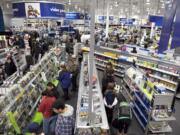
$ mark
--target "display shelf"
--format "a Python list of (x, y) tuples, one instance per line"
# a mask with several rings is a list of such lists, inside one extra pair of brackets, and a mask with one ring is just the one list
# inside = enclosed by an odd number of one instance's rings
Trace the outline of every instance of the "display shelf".
[(134, 105), (137, 109), (139, 113), (143, 118), (147, 123), (147, 119), (144, 114), (136, 103), (134, 101)]
[(148, 107), (147, 107), (139, 96), (139, 95), (135, 93), (137, 92), (134, 92), (135, 96), (141, 104), (146, 110), (147, 112), (149, 110)]
[[(160, 123), (160, 125), (155, 124), (157, 123), (151, 122), (149, 126), (149, 130), (154, 134), (165, 133), (171, 133), (172, 132), (172, 128), (168, 125), (163, 126), (163, 127), (161, 126), (165, 123)], [(162, 128), (157, 129), (158, 126), (162, 127)]]
[[(128, 98), (128, 101), (131, 101), (133, 100), (133, 98), (129, 92), (128, 92), (127, 88), (123, 85), (122, 87), (124, 88), (122, 89), (126, 91), (125, 95), (126, 94), (129, 96), (125, 96), (127, 100)], [(129, 100), (129, 99), (130, 99), (131, 100)]]
[(152, 119), (155, 121), (175, 121), (177, 119), (173, 116), (167, 117), (166, 118), (162, 118), (154, 116), (152, 116)]
[(172, 81), (158, 76), (156, 75), (149, 74), (149, 76), (163, 81), (176, 85), (177, 85), (177, 82)]
[(156, 81), (154, 84), (157, 86), (161, 86), (165, 88), (167, 89), (165, 90), (168, 90), (172, 92), (175, 92), (176, 91), (175, 88), (173, 88), (166, 86), (162, 84), (156, 84)]
[(31, 116), (38, 104), (41, 99), (41, 95), (40, 94), (33, 106), (28, 115)]
[(141, 121), (139, 117), (133, 108), (132, 110), (136, 118), (140, 124), (143, 129), (145, 130), (146, 127), (145, 126)]
[[(129, 101), (133, 104), (132, 108), (134, 115), (143, 129), (144, 129), (146, 135), (150, 132), (154, 134), (159, 133), (173, 132), (171, 131), (173, 130), (168, 130), (172, 127), (168, 127), (166, 131), (166, 128), (159, 130), (158, 129), (156, 133), (155, 130), (151, 131), (152, 129), (149, 128), (152, 121), (153, 123), (157, 125), (159, 121), (167, 125), (169, 121), (173, 121), (176, 119), (175, 118), (172, 114), (171, 107), (173, 102), (174, 94), (172, 93), (159, 93), (155, 88), (153, 83), (149, 81), (142, 71), (137, 68), (133, 67), (132, 67), (128, 69), (127, 69), (125, 74), (124, 83), (125, 81), (123, 88), (125, 92), (125, 93), (122, 92), (125, 98), (127, 94), (131, 100)], [(129, 90), (126, 90), (126, 86), (128, 86)], [(150, 98), (147, 97), (152, 97), (150, 101)], [(150, 94), (150, 95), (147, 94), (151, 93)]]
[[(89, 91), (89, 87), (88, 83), (89, 77), (88, 78), (89, 68), (89, 61), (88, 59), (84, 59), (81, 65), (80, 79), (79, 84), (79, 91), (78, 96), (77, 109), (78, 107), (76, 114), (76, 131), (78, 131), (82, 129), (98, 128), (98, 127), (102, 129), (109, 129), (107, 118), (104, 105), (103, 103), (102, 105), (103, 99), (99, 82), (98, 77), (93, 87), (92, 91)], [(89, 104), (87, 103), (91, 102), (88, 100), (92, 100), (92, 105), (93, 119), (91, 119), (92, 123), (88, 120), (88, 117), (90, 117), (89, 108)], [(93, 76), (94, 74), (97, 78), (97, 73), (95, 64), (95, 62), (93, 68), (94, 68), (93, 72), (94, 70)], [(93, 99), (89, 99), (89, 92), (92, 92), (93, 96), (92, 95)], [(85, 74), (85, 71), (87, 71), (87, 74)], [(86, 63), (88, 64), (85, 64)]]
[[(9, 130), (14, 130), (15, 126), (14, 123), (17, 123), (18, 128), (22, 128), (30, 121), (28, 121), (31, 116), (35, 110), (41, 98), (41, 94), (44, 89), (45, 89), (46, 85), (47, 82), (51, 81), (55, 78), (58, 73), (58, 65), (55, 61), (54, 58), (56, 57), (54, 51), (51, 51), (44, 55), (44, 56), (40, 61), (39, 63), (32, 67), (32, 69), (15, 84), (13, 84), (10, 90), (6, 93), (5, 94), (4, 99), (6, 99), (5, 101), (1, 103), (0, 115), (4, 118), (6, 118), (6, 114), (10, 112), (14, 115), (12, 115), (14, 122), (10, 121), (7, 121), (0, 123), (0, 126), (9, 127), (9, 126), (14, 128), (10, 129), (7, 129), (9, 134)], [(47, 73), (49, 72), (46, 82), (44, 81), (42, 75), (41, 77), (41, 73), (46, 71)], [(0, 101), (1, 99), (3, 97), (0, 97)]]
[[(104, 64), (96, 63), (97, 69), (99, 69), (103, 71), (105, 70), (104, 67), (105, 69), (105, 65)], [(124, 77), (124, 75), (121, 75), (125, 73), (115, 69), (115, 72), (117, 73), (113, 74), (119, 77)]]
[(160, 72), (170, 75), (177, 77), (180, 75), (172, 72), (171, 72), (160, 69), (154, 67), (146, 66), (142, 64), (138, 64), (140, 63), (136, 64), (141, 67), (142, 67), (154, 70)]

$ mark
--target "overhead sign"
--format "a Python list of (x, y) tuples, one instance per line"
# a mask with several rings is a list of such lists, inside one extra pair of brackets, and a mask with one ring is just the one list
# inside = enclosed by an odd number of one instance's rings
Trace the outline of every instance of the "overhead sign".
[(13, 13), (14, 17), (21, 18), (22, 17), (26, 17), (25, 8), (25, 3), (21, 2), (22, 3), (13, 3), (12, 7), (13, 9)]
[(133, 25), (133, 24), (135, 21), (135, 19), (121, 18), (119, 20), (120, 24), (127, 25)]
[[(105, 23), (106, 21), (106, 16), (98, 16), (98, 21), (101, 23)], [(113, 23), (114, 19), (114, 16), (109, 16), (109, 19), (110, 23)]]
[(64, 13), (65, 7), (63, 4), (56, 3), (42, 2), (27, 2), (29, 3), (22, 2), (16, 2), (18, 3), (13, 3), (13, 13), (14, 17), (21, 18), (19, 17), (24, 18), (59, 18), (63, 17), (64, 19), (65, 15), (65, 11)]
[(74, 20), (80, 19), (84, 19), (84, 15), (80, 13), (76, 12), (67, 12), (65, 15), (65, 19)]
[(40, 3), (41, 15), (43, 17), (56, 17), (54, 18), (59, 17), (65, 17), (65, 11), (64, 13), (65, 7), (63, 4), (53, 3)]
[(149, 17), (149, 22), (154, 22), (156, 26), (162, 26), (163, 24), (163, 16), (159, 16), (151, 15)]

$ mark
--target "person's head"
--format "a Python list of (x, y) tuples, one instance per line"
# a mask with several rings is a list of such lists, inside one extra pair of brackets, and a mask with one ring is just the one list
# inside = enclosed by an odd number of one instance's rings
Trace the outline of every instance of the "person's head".
[(25, 34), (24, 37), (25, 40), (29, 40), (30, 37), (29, 34)]
[(53, 83), (49, 82), (47, 85), (47, 90), (50, 91), (54, 89), (55, 87)]
[(63, 113), (65, 109), (65, 104), (64, 100), (60, 99), (57, 99), (54, 103), (52, 107), (54, 112), (57, 113)]
[(113, 67), (112, 68), (112, 63), (110, 62), (108, 62), (106, 66), (107, 69), (112, 69)]
[(66, 71), (66, 66), (64, 62), (63, 61), (60, 65), (60, 69), (64, 71), (65, 69)]
[(107, 85), (107, 89), (110, 90), (114, 90), (115, 85), (114, 82), (109, 82)]
[(133, 51), (136, 51), (136, 47), (133, 47)]

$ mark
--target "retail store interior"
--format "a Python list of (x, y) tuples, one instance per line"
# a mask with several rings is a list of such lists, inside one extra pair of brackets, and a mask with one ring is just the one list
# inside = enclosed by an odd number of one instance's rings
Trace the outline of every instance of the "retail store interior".
[(0, 135), (180, 135), (180, 0), (42, 0), (0, 0)]

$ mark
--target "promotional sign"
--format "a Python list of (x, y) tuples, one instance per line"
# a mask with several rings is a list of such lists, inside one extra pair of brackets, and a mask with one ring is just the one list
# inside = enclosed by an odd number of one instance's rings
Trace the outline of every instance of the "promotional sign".
[(4, 26), (4, 22), (3, 13), (1, 7), (0, 8), (0, 32), (4, 32), (5, 30)]
[[(105, 23), (106, 21), (106, 16), (98, 16), (98, 21), (101, 23)], [(112, 23), (114, 19), (114, 16), (109, 16), (109, 20), (111, 24)]]
[(25, 17), (26, 17), (25, 8), (25, 3), (23, 2), (19, 2), (21, 3), (13, 3), (12, 7), (13, 9), (13, 16), (18, 18)]
[(84, 19), (84, 15), (80, 13), (76, 12), (69, 12), (65, 14), (65, 19), (74, 20), (80, 19)]
[(63, 17), (64, 19), (65, 15), (64, 10), (65, 10), (65, 6), (62, 4), (56, 3), (40, 2), (31, 2), (27, 3), (21, 2), (16, 2), (18, 3), (13, 3), (13, 13), (14, 17), (21, 18), (19, 17), (28, 18), (59, 18)]
[(64, 13), (65, 7), (63, 4), (53, 3), (40, 3), (41, 15), (41, 17), (50, 17), (54, 18), (63, 17), (64, 19), (65, 15), (65, 11)]
[(126, 25), (133, 25), (133, 24), (135, 21), (135, 19), (122, 18), (119, 19), (119, 20), (121, 24)]
[(172, 49), (180, 47), (180, 1), (178, 0), (177, 2), (176, 17), (175, 23), (174, 26), (174, 30), (172, 38), (171, 50)]
[(37, 18), (41, 17), (40, 3), (25, 3), (25, 7), (26, 15), (27, 18)]
[(149, 18), (149, 22), (151, 22), (155, 23), (156, 26), (162, 26), (163, 24), (163, 16), (158, 16), (150, 15)]
[(168, 47), (170, 37), (172, 30), (173, 23), (175, 15), (176, 9), (176, 0), (167, 0), (166, 3), (166, 10), (165, 15), (163, 21), (163, 25), (161, 35), (159, 44), (158, 53), (162, 53), (169, 48)]

